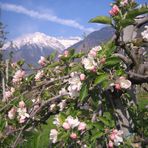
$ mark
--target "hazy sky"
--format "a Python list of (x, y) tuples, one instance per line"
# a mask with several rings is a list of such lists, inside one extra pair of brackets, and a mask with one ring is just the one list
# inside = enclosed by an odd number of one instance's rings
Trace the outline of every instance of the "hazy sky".
[[(109, 0), (0, 0), (0, 4), (2, 9), (1, 12), (1, 19), (4, 24), (7, 25), (6, 30), (10, 33), (7, 35), (8, 39), (12, 39), (24, 34), (36, 32), (42, 32), (48, 35), (53, 36), (61, 36), (65, 37), (76, 36), (82, 36), (84, 32), (89, 33), (87, 32), (92, 32), (94, 30), (99, 29), (103, 26), (102, 25), (92, 24), (88, 23), (89, 20), (94, 17), (98, 15), (108, 15), (108, 11), (110, 10), (110, 6), (109, 4), (113, 1)], [(138, 0), (136, 1), (140, 3), (144, 3), (148, 0)]]

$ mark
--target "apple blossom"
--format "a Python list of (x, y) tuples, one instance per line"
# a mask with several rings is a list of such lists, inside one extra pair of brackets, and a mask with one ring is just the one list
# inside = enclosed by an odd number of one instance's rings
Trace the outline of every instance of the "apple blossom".
[(82, 131), (86, 129), (86, 123), (82, 122), (80, 122), (78, 128), (79, 131)]
[(62, 100), (57, 106), (59, 106), (60, 110), (58, 111), (63, 111), (63, 110), (66, 106), (66, 100)]
[(100, 63), (103, 64), (105, 64), (106, 60), (105, 56), (104, 58), (100, 59)]
[(82, 59), (82, 64), (83, 64), (85, 69), (88, 70), (92, 70), (96, 69), (97, 64), (94, 59), (93, 57), (89, 56), (86, 58), (87, 57), (83, 58)]
[(13, 83), (17, 83), (21, 81), (24, 77), (25, 75), (25, 71), (21, 70), (20, 70), (16, 71), (16, 72), (13, 77), (12, 81)]
[(66, 120), (65, 121), (69, 124), (72, 129), (78, 126), (80, 122), (79, 122), (78, 118), (74, 119), (72, 116), (68, 116)]
[(55, 129), (51, 129), (50, 134), (50, 140), (53, 142), (51, 143), (56, 143), (57, 141), (58, 131)]
[(62, 126), (65, 130), (69, 130), (70, 129), (70, 125), (66, 122), (64, 122)]
[(80, 91), (82, 84), (81, 80), (80, 79), (80, 74), (77, 73), (77, 72), (73, 72), (70, 74), (71, 78), (69, 78), (68, 83), (70, 84), (67, 89), (68, 89), (68, 92), (71, 97), (75, 97), (78, 96), (78, 91)]
[(57, 126), (60, 126), (61, 124), (60, 120), (59, 117), (60, 119), (59, 115), (56, 115), (54, 118), (53, 124)]
[(68, 57), (69, 55), (69, 51), (65, 50), (67, 51), (64, 51), (64, 57)]
[(124, 77), (120, 77), (118, 81), (119, 81), (120, 87), (124, 89), (127, 89), (131, 87), (131, 81), (128, 80)]
[(84, 81), (86, 77), (85, 74), (80, 74), (80, 80), (83, 81)]
[(13, 119), (15, 118), (16, 112), (16, 108), (12, 107), (10, 111), (9, 109), (8, 116), (8, 118), (12, 120)]
[(112, 141), (110, 140), (108, 144), (108, 146), (109, 148), (113, 148), (113, 144), (114, 145)]
[(126, 6), (128, 4), (128, 0), (122, 0), (120, 3), (121, 6)]
[(24, 123), (26, 118), (29, 118), (30, 117), (28, 113), (27, 114), (27, 110), (25, 106), (24, 108), (19, 108), (17, 109), (18, 115), (19, 123)]
[(7, 101), (12, 95), (12, 92), (10, 91), (5, 91), (4, 96), (4, 97)]
[(25, 105), (24, 101), (20, 101), (19, 104), (19, 108), (24, 108), (25, 106)]
[(114, 16), (118, 15), (119, 11), (120, 11), (118, 6), (117, 5), (113, 5), (112, 9), (109, 11), (109, 14), (113, 16)]
[[(115, 129), (114, 128), (109, 136), (110, 142), (109, 143), (111, 147), (113, 143), (115, 146), (119, 146), (121, 142), (122, 144), (123, 140), (122, 135), (123, 135), (123, 131)], [(112, 142), (112, 143), (111, 144), (111, 142)]]
[(117, 90), (121, 90), (121, 87), (119, 83), (116, 83), (115, 86), (116, 91)]
[(77, 139), (77, 134), (75, 133), (73, 133), (69, 136), (73, 139)]
[(64, 88), (63, 88), (59, 91), (59, 95), (66, 95), (68, 93), (66, 89)]
[(53, 111), (55, 109), (56, 105), (57, 104), (51, 104), (50, 107), (50, 111)]
[(97, 55), (97, 52), (103, 49), (102, 48), (101, 46), (97, 46), (95, 47), (94, 47), (89, 51), (88, 55), (94, 57), (98, 56)]
[(42, 71), (38, 71), (36, 75), (35, 76), (35, 80), (38, 81), (44, 76), (44, 72)]
[(42, 56), (41, 55), (39, 62), (38, 60), (38, 64), (42, 65), (40, 66), (45, 66), (46, 64), (46, 58)]

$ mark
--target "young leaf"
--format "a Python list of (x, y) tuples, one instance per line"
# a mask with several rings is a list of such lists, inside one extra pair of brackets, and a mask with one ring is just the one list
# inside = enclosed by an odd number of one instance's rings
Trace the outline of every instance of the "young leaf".
[(85, 82), (85, 85), (84, 83), (80, 91), (80, 100), (83, 101), (84, 101), (84, 100), (88, 95), (88, 86)]
[(107, 24), (111, 24), (112, 22), (111, 18), (106, 16), (98, 16), (96, 17), (91, 19), (89, 22), (94, 23), (98, 23)]
[(130, 18), (134, 18), (139, 15), (141, 15), (147, 13), (148, 13), (148, 8), (144, 7), (141, 8), (137, 9), (136, 9), (129, 11), (126, 17), (127, 19)]
[(107, 78), (108, 80), (108, 74), (104, 73), (103, 73), (99, 75), (98, 75), (95, 80), (94, 84), (98, 84), (106, 80)]
[(105, 65), (104, 63), (104, 67), (112, 67), (120, 63), (120, 59), (116, 57), (112, 57), (107, 59)]

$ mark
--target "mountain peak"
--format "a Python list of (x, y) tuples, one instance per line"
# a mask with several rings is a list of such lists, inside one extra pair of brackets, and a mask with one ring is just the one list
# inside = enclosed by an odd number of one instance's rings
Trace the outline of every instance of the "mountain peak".
[(41, 48), (43, 47), (45, 48), (49, 46), (56, 50), (61, 50), (61, 51), (80, 41), (82, 39), (79, 37), (72, 37), (65, 39), (67, 38), (60, 37), (56, 37), (58, 38), (50, 36), (49, 36), (43, 33), (39, 32), (35, 32), (35, 33), (26, 34), (13, 40), (12, 42), (8, 42), (5, 44), (3, 49), (6, 49), (10, 47), (10, 46), (14, 48), (20, 49), (24, 46), (29, 45), (33, 46), (37, 46)]

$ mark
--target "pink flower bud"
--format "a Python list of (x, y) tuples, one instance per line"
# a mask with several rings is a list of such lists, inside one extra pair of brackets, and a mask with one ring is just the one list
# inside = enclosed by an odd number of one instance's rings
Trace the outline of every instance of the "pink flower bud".
[(69, 55), (69, 51), (65, 50), (67, 51), (64, 51), (64, 57), (68, 57)]
[(117, 135), (113, 133), (108, 137), (112, 140), (116, 139), (115, 138), (115, 135)]
[(113, 148), (113, 142), (111, 141), (109, 141), (108, 146), (109, 148)]
[(10, 91), (6, 91), (4, 94), (5, 99), (8, 100), (8, 97), (9, 99), (12, 95), (12, 92)]
[(64, 122), (62, 126), (65, 130), (69, 130), (70, 129), (70, 125), (66, 122)]
[(121, 87), (119, 83), (116, 83), (115, 86), (116, 91), (117, 90), (121, 90)]
[(100, 60), (101, 64), (105, 64), (106, 60), (106, 58), (103, 58)]
[(80, 80), (83, 81), (84, 81), (86, 77), (85, 74), (80, 74)]
[(96, 69), (97, 71), (96, 67), (94, 67), (90, 70), (95, 73), (96, 73)]
[(20, 118), (19, 121), (19, 123), (24, 123), (25, 122), (25, 118)]
[(24, 101), (20, 101), (19, 103), (19, 107), (22, 108), (26, 107), (25, 106), (25, 105)]
[(39, 62), (38, 60), (38, 64), (42, 65), (40, 66), (45, 66), (46, 65), (46, 61), (45, 57), (41, 56)]
[(97, 53), (96, 51), (92, 50), (90, 50), (89, 55), (94, 56), (92, 57), (96, 57)]
[(10, 111), (8, 113), (8, 118), (10, 119), (14, 119), (16, 114), (16, 110), (13, 106)]
[(114, 16), (118, 15), (119, 11), (120, 11), (118, 6), (116, 5), (115, 4), (109, 12), (110, 15)]
[(86, 129), (86, 123), (82, 122), (81, 121), (78, 127), (78, 130), (81, 131)]
[(77, 140), (77, 134), (76, 133), (72, 133), (70, 136), (71, 138), (75, 140), (76, 138)]

